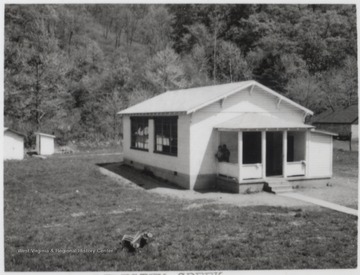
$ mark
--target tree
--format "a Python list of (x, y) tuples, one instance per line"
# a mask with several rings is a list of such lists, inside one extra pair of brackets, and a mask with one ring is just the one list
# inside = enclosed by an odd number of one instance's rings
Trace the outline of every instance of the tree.
[(296, 102), (303, 106), (308, 108), (318, 113), (323, 112), (326, 108), (326, 104), (325, 106), (326, 99), (322, 90), (321, 89), (321, 81), (318, 76), (313, 76), (308, 74), (304, 74), (297, 77), (292, 78), (287, 84), (286, 89), (287, 91), (285, 95)]
[(5, 5), (4, 113), (6, 125), (30, 134), (40, 128), (44, 131), (55, 132), (62, 139), (87, 139), (98, 140), (115, 137), (119, 126), (115, 113), (117, 108), (123, 109), (132, 104), (167, 90), (254, 79), (317, 112), (330, 108), (346, 107), (357, 102), (357, 56), (356, 5), (242, 5), (232, 4), (200, 5), (196, 4), (162, 5)]
[(151, 5), (148, 12), (144, 18), (140, 22), (141, 27), (138, 32), (138, 38), (137, 40), (148, 47), (150, 55), (152, 55), (159, 51), (164, 50), (167, 46), (171, 46), (171, 35), (173, 31), (171, 26), (174, 19), (174, 16), (170, 14), (164, 6)]
[(148, 7), (145, 5), (130, 4), (125, 10), (124, 16), (125, 22), (125, 30), (127, 45), (131, 46), (136, 33), (138, 29), (140, 21), (144, 17), (147, 12)]
[(146, 68), (145, 77), (154, 87), (158, 92), (164, 92), (168, 90), (175, 89), (184, 88), (187, 86), (187, 82), (185, 78), (185, 75), (182, 63), (181, 64), (180, 56), (176, 54), (174, 50), (168, 47), (164, 50), (159, 52), (154, 56), (148, 60), (145, 66)]
[[(33, 16), (38, 13), (36, 9), (27, 9), (18, 8), (7, 10), (9, 20), (16, 18), (23, 13), (24, 17), (20, 24), (26, 24), (26, 28), (19, 29), (16, 35), (22, 37), (21, 43), (13, 39), (15, 33), (10, 32), (12, 36), (7, 39), (6, 49), (7, 57), (5, 75), (7, 86), (5, 94), (5, 117), (12, 116), (15, 109), (22, 123), (31, 123), (38, 130), (41, 130), (44, 118), (51, 118), (61, 106), (61, 99), (65, 94), (65, 90), (63, 84), (63, 78), (68, 71), (67, 60), (66, 56), (58, 52), (58, 41), (50, 31), (46, 23), (46, 17), (39, 15), (31, 23), (27, 22), (27, 18)], [(11, 23), (7, 20), (7, 24)]]
[(218, 39), (221, 35), (221, 33), (224, 29), (225, 25), (224, 18), (225, 14), (223, 13), (224, 9), (221, 9), (219, 5), (215, 5), (213, 10), (209, 13), (210, 25), (211, 31), (212, 29), (213, 45), (213, 82), (215, 85), (217, 76), (216, 74), (217, 62), (217, 57)]
[(358, 104), (358, 82), (357, 71), (353, 69), (355, 68), (357, 63), (356, 58), (352, 57), (348, 57), (343, 61), (343, 66), (339, 69), (333, 69), (323, 74), (321, 86), (326, 96), (327, 104), (330, 108), (334, 110), (340, 107), (348, 107), (354, 104)]
[(195, 87), (211, 85), (210, 79), (208, 74), (209, 68), (209, 58), (207, 57), (205, 47), (198, 44), (195, 44), (190, 54), (187, 55), (182, 58), (184, 66), (185, 77), (189, 82), (189, 87)]
[(229, 82), (235, 82), (239, 81), (248, 80), (252, 78), (252, 74), (251, 69), (241, 51), (236, 45), (230, 42), (224, 41), (220, 41), (219, 46), (219, 50), (217, 66), (219, 73), (218, 77), (221, 81), (226, 83)]

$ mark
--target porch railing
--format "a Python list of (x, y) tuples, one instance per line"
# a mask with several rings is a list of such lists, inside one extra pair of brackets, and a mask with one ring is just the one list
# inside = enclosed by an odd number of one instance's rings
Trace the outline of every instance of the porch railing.
[(305, 161), (298, 161), (294, 162), (287, 162), (287, 166), (286, 170), (287, 174), (288, 177), (295, 176), (303, 176), (305, 175), (305, 171), (306, 165)]
[[(262, 172), (263, 168), (262, 164), (258, 163), (256, 164), (246, 164), (242, 165), (241, 172), (242, 179), (258, 179), (262, 178)], [(238, 163), (219, 162), (218, 165), (218, 175), (221, 175), (234, 178), (239, 179), (239, 167)]]
[(238, 180), (239, 172), (238, 163), (237, 163), (219, 162), (218, 165), (218, 173), (219, 175), (223, 175), (229, 177), (237, 178)]
[(241, 169), (242, 179), (255, 179), (262, 178), (262, 173), (263, 167), (261, 163), (257, 163), (255, 164), (243, 164)]

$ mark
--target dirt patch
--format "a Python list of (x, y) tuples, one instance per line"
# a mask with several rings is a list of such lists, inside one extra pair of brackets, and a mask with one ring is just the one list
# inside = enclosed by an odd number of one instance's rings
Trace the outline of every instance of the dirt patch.
[(67, 224), (47, 224), (42, 227), (47, 228), (62, 227), (66, 225)]
[(201, 208), (207, 205), (211, 205), (215, 203), (211, 203), (205, 202), (203, 203), (193, 203), (183, 208), (185, 210), (191, 210)]
[(302, 226), (306, 223), (303, 221), (298, 221), (294, 220), (296, 221), (290, 221), (289, 224), (296, 227)]
[(71, 216), (74, 217), (81, 217), (87, 215), (83, 212), (79, 212), (77, 213), (72, 213)]
[(356, 178), (347, 178), (335, 175), (330, 181), (328, 186), (312, 188), (305, 188), (297, 189), (296, 193), (323, 200), (334, 203), (351, 208), (358, 209), (358, 182)]
[(265, 212), (260, 212), (262, 213), (258, 213), (259, 215), (272, 216), (294, 216), (297, 214), (293, 212), (281, 213)]
[(110, 214), (115, 215), (124, 214), (128, 212), (132, 212), (137, 210), (135, 209), (126, 209), (124, 210), (117, 209), (113, 210), (107, 213)]
[(162, 188), (156, 188), (149, 191), (162, 195), (187, 200), (196, 200), (194, 201), (202, 200), (202, 202), (197, 202), (190, 206), (194, 208), (203, 206), (207, 204), (230, 204), (242, 207), (243, 206), (256, 206), (261, 205), (276, 206), (289, 207), (310, 206), (310, 204), (303, 202), (299, 200), (294, 200), (282, 197), (277, 196), (273, 194), (262, 192), (250, 194), (236, 194), (217, 192), (209, 192), (203, 193), (197, 192), (190, 190), (177, 190)]

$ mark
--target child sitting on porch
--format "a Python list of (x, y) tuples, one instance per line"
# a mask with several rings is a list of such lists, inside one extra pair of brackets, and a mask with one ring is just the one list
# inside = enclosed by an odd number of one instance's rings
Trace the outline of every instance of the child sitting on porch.
[(215, 156), (219, 162), (221, 162), (226, 161), (224, 162), (229, 162), (230, 152), (227, 148), (227, 147), (224, 143), (224, 145), (221, 146), (221, 145), (218, 146), (218, 150), (216, 154), (215, 155)]
[(223, 159), (225, 162), (229, 162), (230, 155), (230, 151), (228, 150), (226, 145), (224, 144), (222, 148), (223, 152)]
[(223, 156), (222, 147), (220, 144), (218, 147), (218, 150), (216, 154), (215, 155), (215, 156), (219, 162), (222, 162), (223, 160)]

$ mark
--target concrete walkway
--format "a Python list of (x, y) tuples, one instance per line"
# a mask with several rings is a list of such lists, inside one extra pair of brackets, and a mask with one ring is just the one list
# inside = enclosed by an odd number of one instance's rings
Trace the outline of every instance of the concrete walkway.
[(303, 201), (311, 203), (327, 208), (337, 211), (352, 215), (358, 216), (358, 210), (339, 205), (322, 200), (302, 195), (303, 194), (293, 193), (279, 193), (281, 194), (276, 194), (278, 195)]
[[(81, 153), (67, 154), (63, 154), (57, 153), (51, 156), (54, 158), (77, 158), (84, 157), (101, 156), (107, 156), (114, 155), (121, 156), (124, 154), (122, 153)], [(121, 161), (120, 159), (119, 161)]]

